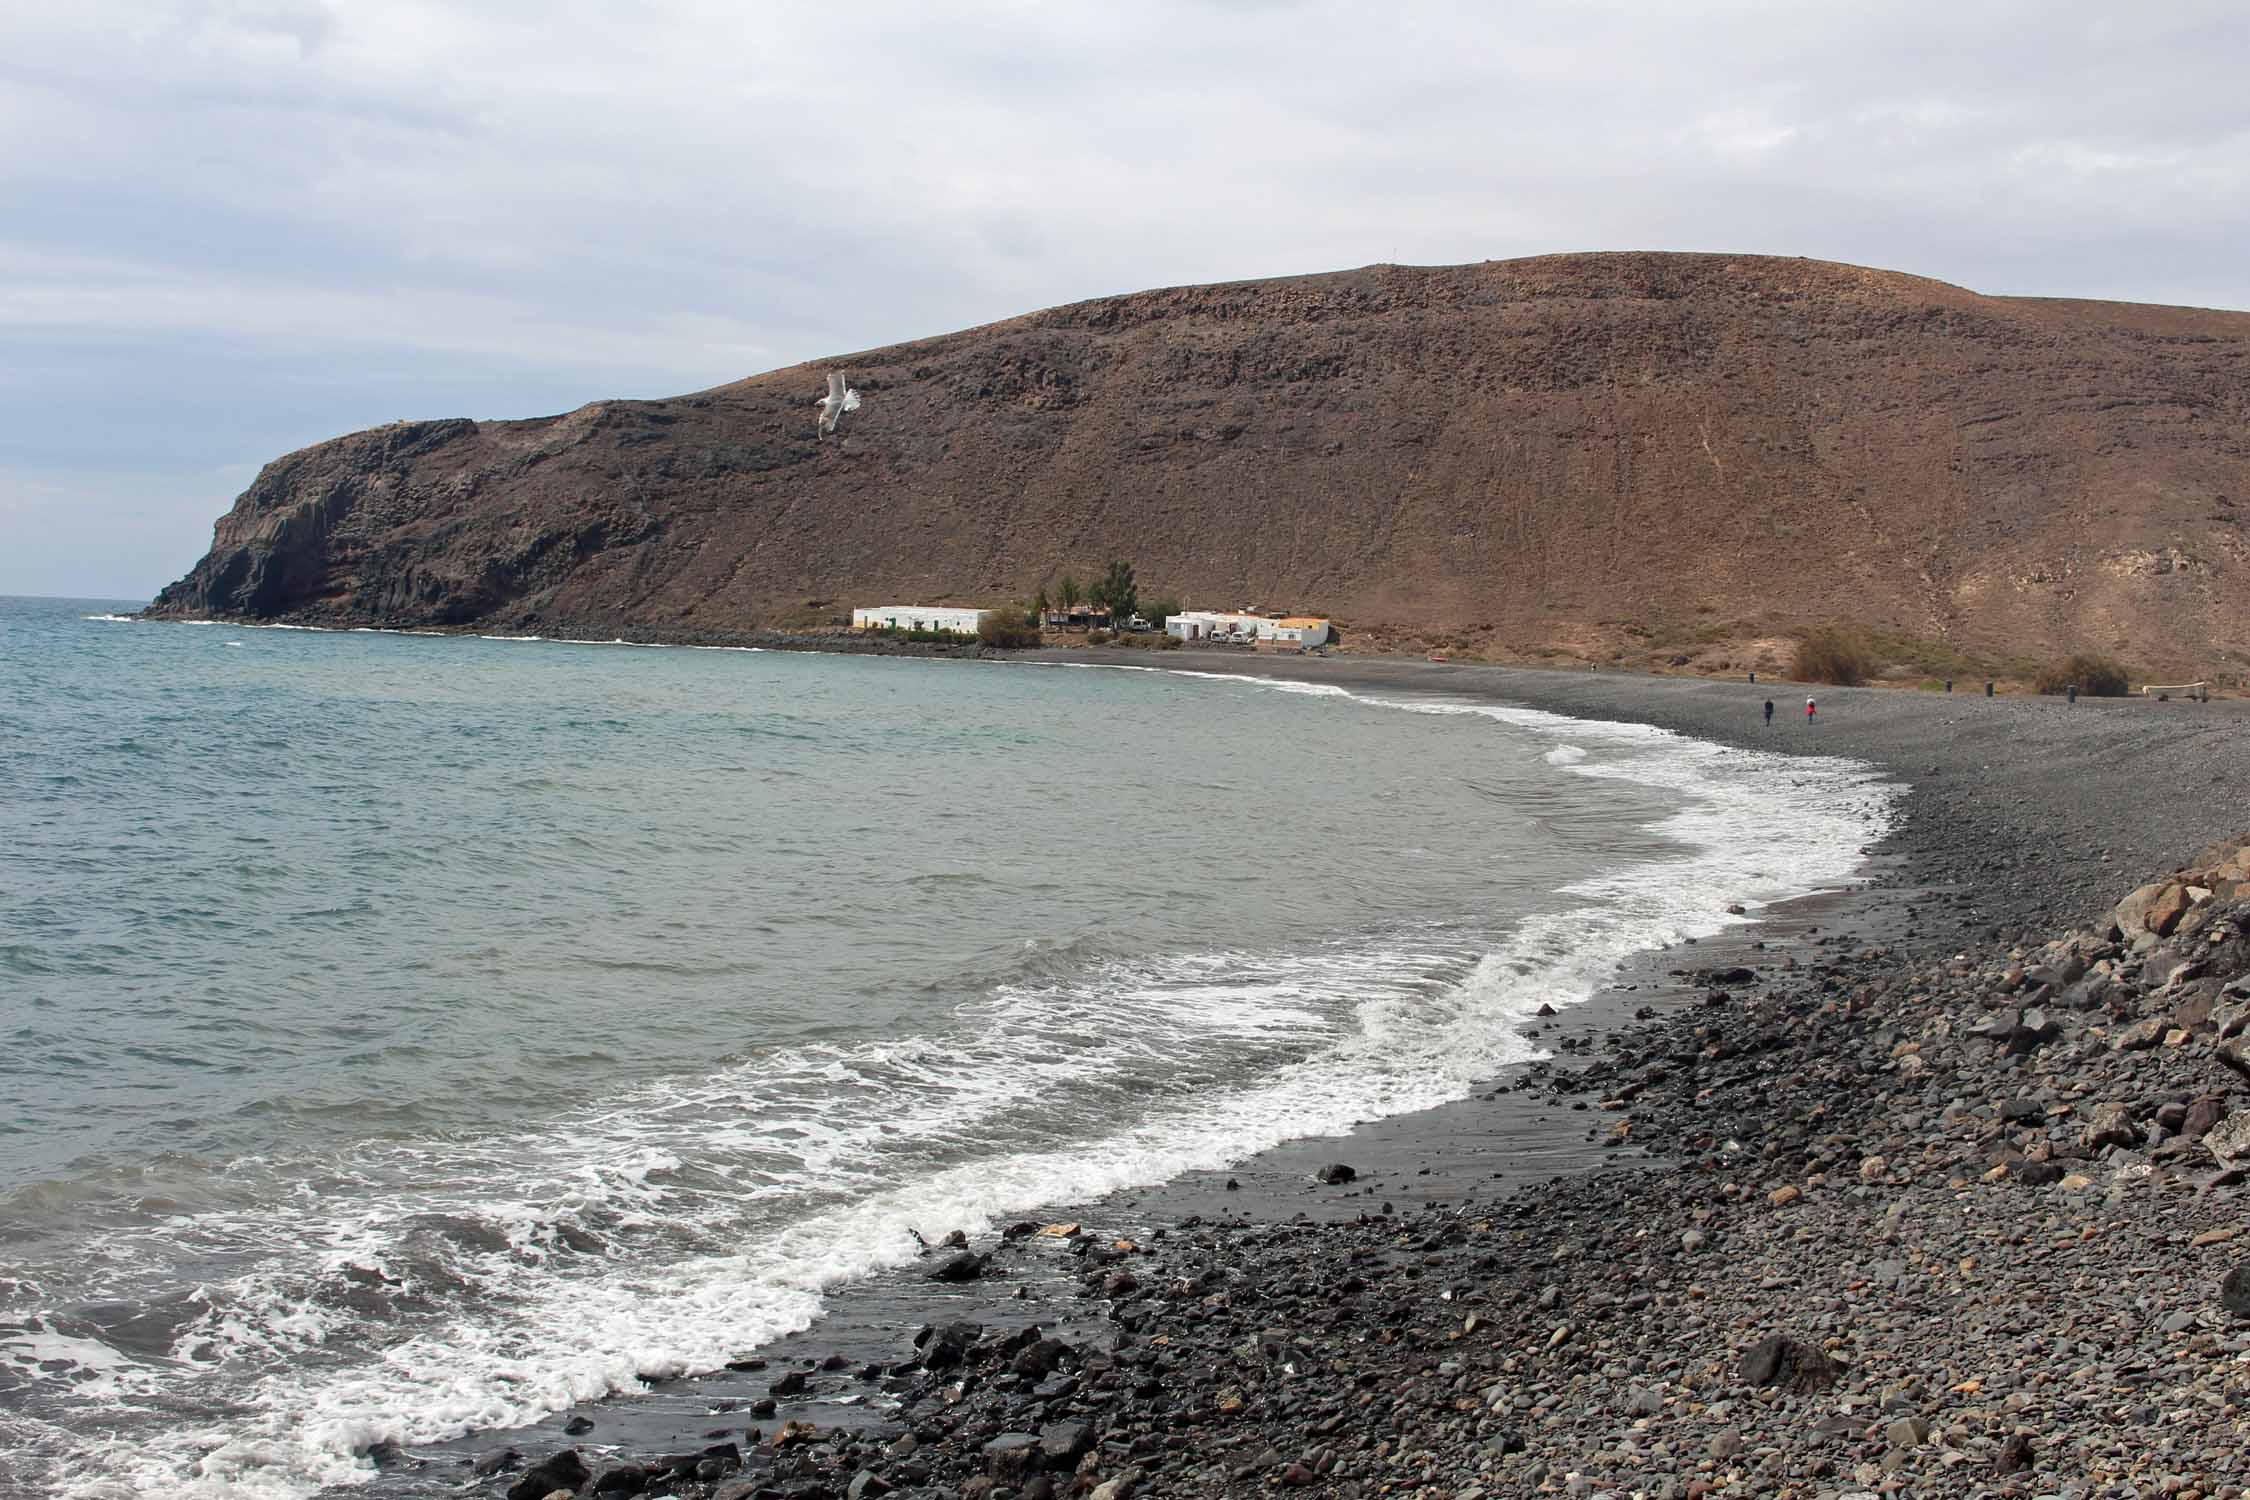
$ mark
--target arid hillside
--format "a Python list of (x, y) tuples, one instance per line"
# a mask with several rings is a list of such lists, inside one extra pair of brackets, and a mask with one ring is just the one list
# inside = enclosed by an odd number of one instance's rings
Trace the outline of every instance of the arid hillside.
[[(2250, 673), (2250, 313), (1986, 296), (1915, 276), (1793, 259), (1635, 253), (1570, 255), (1444, 268), (1393, 267), (1109, 297), (653, 402), (598, 402), (557, 418), (406, 423), (330, 441), (274, 461), (217, 524), (212, 552), (156, 602), (158, 614), (684, 636), (790, 625), (866, 602), (999, 602), (1119, 556), (1136, 563), (1145, 595), (1332, 612), (1360, 639), (1445, 642), (1455, 649), (1607, 659), (1618, 652), (1746, 661), (1797, 625), (1843, 619), (1890, 634), (1908, 655), (1990, 661), (2102, 649), (2150, 671)], [(830, 365), (847, 370), (865, 405), (821, 440), (813, 407)]]

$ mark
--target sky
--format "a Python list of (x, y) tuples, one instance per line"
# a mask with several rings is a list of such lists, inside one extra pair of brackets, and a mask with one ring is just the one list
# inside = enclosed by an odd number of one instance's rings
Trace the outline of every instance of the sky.
[(1571, 250), (1664, 249), (1807, 255), (1929, 275), (1981, 291), (2250, 308), (2250, 9), (2228, 3), (1697, 3), (1693, 0), (1348, 4), (1316, 0), (775, 4), (715, 0), (76, 0), (0, 7), (0, 592), (141, 600), (195, 563), (215, 521), (267, 460), (311, 442), (400, 418), (542, 416), (603, 398), (674, 395), (769, 369), (1119, 291), (1397, 262), (1437, 265)]

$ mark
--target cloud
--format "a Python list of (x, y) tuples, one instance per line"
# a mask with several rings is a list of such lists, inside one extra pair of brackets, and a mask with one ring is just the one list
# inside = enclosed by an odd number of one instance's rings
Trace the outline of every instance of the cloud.
[[(2248, 305), (2244, 123), (2236, 101), (2250, 27), (2229, 4), (2181, 3), (2142, 13), (2080, 2), (1786, 8), (1748, 0), (1416, 5), (1379, 12), (1327, 0), (1072, 7), (1021, 3), (752, 7), (718, 1), (84, 0), (0, 16), (0, 335), (23, 352), (1, 376), (0, 456), (37, 452), (41, 474), (106, 473), (101, 445), (61, 453), (56, 435), (128, 429), (152, 498), (209, 520), (216, 450), (238, 465), (357, 423), (410, 414), (520, 415), (614, 394), (656, 394), (1117, 290), (1395, 261), (1448, 262), (1580, 248), (1683, 248), (1803, 254), (1889, 266), (1999, 291)], [(75, 587), (0, 560), (0, 588)]]

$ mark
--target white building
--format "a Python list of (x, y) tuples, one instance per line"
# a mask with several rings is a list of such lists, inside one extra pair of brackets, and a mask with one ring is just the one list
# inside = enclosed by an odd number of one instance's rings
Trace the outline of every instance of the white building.
[(1330, 636), (1330, 624), (1327, 619), (1315, 617), (1287, 617), (1269, 622), (1270, 632), (1264, 638), (1285, 643), (1292, 643), (1308, 649), (1326, 644)]
[(1173, 614), (1166, 622), (1167, 633), (1185, 640), (1212, 640), (1251, 641), (1257, 638), (1260, 627), (1270, 623), (1264, 617), (1242, 613), (1192, 610)]
[(1183, 611), (1167, 619), (1166, 632), (1183, 640), (1243, 643), (1270, 642), (1309, 648), (1325, 644), (1331, 634), (1328, 620), (1314, 617), (1275, 618), (1249, 613), (1209, 611)]
[(854, 609), (852, 615), (853, 629), (884, 629), (944, 631), (965, 635), (976, 635), (984, 619), (993, 614), (992, 610), (942, 606), (889, 605)]

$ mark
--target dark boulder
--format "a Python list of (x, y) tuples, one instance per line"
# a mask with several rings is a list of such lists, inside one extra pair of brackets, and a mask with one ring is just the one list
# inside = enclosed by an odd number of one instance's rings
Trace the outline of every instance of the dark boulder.
[(938, 1371), (961, 1365), (983, 1334), (982, 1326), (976, 1323), (963, 1321), (925, 1329), (917, 1340), (922, 1365), (927, 1370)]
[(2060, 1024), (2052, 1019), (2045, 1010), (2037, 1008), (2027, 1008), (2019, 1013), (2006, 1038), (2006, 1050), (2009, 1055), (2024, 1056), (2060, 1039), (2062, 1032)]
[(1786, 1335), (1773, 1335), (1751, 1346), (1741, 1356), (1739, 1372), (1743, 1382), (1756, 1388), (1781, 1387), (1800, 1394), (1818, 1390), (1834, 1383), (1842, 1369), (1817, 1348)]
[(2219, 1284), (2218, 1296), (2222, 1307), (2237, 1318), (2250, 1319), (2250, 1261), (2236, 1265), (2226, 1272)]
[(542, 1500), (557, 1489), (574, 1492), (590, 1478), (590, 1472), (574, 1447), (555, 1453), (528, 1470), (513, 1483), (506, 1492), (506, 1500)]
[(1043, 1338), (1019, 1351), (1010, 1363), (1012, 1373), (1031, 1379), (1042, 1379), (1051, 1374), (1066, 1360), (1077, 1353), (1071, 1345), (1059, 1339)]
[(1039, 1433), (1041, 1457), (1048, 1468), (1070, 1467), (1094, 1445), (1095, 1435), (1091, 1424), (1081, 1421), (1066, 1421), (1045, 1426)]
[(979, 1280), (986, 1272), (986, 1259), (973, 1252), (964, 1251), (947, 1258), (929, 1273), (929, 1280), (952, 1283), (963, 1283)]
[(1012, 1485), (1021, 1480), (1039, 1451), (1040, 1441), (1036, 1435), (1022, 1432), (1005, 1432), (982, 1445), (988, 1473), (996, 1483)]
[(1340, 1185), (1354, 1181), (1358, 1174), (1350, 1165), (1338, 1162), (1325, 1165), (1314, 1174), (1317, 1180), (1328, 1185)]

